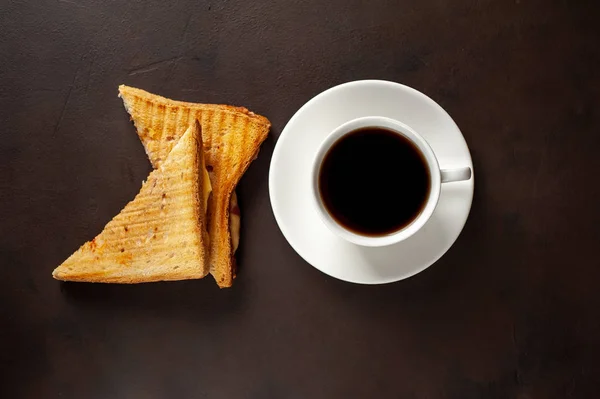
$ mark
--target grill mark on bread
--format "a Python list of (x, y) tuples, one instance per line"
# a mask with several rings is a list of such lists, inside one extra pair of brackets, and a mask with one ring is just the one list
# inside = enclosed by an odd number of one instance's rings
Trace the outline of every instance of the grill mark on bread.
[[(243, 125), (242, 131), (244, 133), (241, 138), (241, 145), (239, 145), (238, 159), (246, 161), (246, 165), (238, 164), (238, 169), (237, 169), (239, 176), (242, 176), (245, 171), (247, 167), (253, 159), (248, 159), (250, 158), (244, 160), (244, 156), (242, 154), (242, 148), (248, 148), (249, 145), (248, 142), (251, 138), (251, 134), (248, 134), (249, 127), (251, 120), (245, 117), (241, 122)], [(239, 179), (236, 183), (236, 187), (239, 182)]]
[(186, 125), (189, 126), (195, 123), (196, 118), (196, 114), (197, 113), (188, 111), (187, 114), (187, 121)]
[(208, 165), (210, 162), (210, 149), (212, 146), (212, 137), (210, 133), (211, 129), (209, 122), (212, 118), (215, 112), (211, 109), (209, 109), (198, 113), (198, 118), (201, 122), (201, 124), (207, 128), (204, 130), (205, 134), (203, 136), (203, 141), (206, 159), (205, 160)]
[(177, 141), (179, 138), (179, 133), (177, 130), (177, 128), (184, 125), (183, 121), (188, 119), (189, 110), (184, 108), (180, 108), (177, 113), (177, 117), (175, 125), (173, 127), (172, 133)]
[[(216, 163), (215, 161), (217, 157), (219, 152), (227, 155), (226, 149), (224, 145), (223, 135), (224, 121), (226, 117), (226, 114), (222, 112), (219, 112), (216, 121), (213, 117), (214, 124), (213, 129), (211, 129), (212, 140), (212, 144), (210, 154), (210, 164), (215, 165)], [(219, 165), (219, 167), (215, 167), (215, 172), (219, 178), (223, 172), (222, 169), (222, 165)]]
[[(155, 128), (158, 134), (159, 139), (157, 140), (162, 140), (162, 139), (165, 135), (165, 133), (166, 127), (168, 123), (168, 119), (166, 116), (166, 106), (162, 104), (158, 104), (158, 111), (157, 120), (161, 120), (165, 122), (163, 123), (162, 124), (162, 128), (159, 124)], [(169, 153), (173, 146), (172, 142), (168, 149)], [(164, 157), (165, 159), (166, 157), (166, 153)]]
[(165, 116), (165, 120), (163, 134), (167, 141), (175, 141), (175, 135), (171, 132), (174, 130), (174, 126), (176, 126), (178, 110), (170, 106), (167, 106)]

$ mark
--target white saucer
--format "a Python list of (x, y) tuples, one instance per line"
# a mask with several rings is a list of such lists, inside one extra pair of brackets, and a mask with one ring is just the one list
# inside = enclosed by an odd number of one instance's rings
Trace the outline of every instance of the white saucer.
[[(324, 273), (336, 278), (354, 283), (373, 284), (388, 283), (404, 279), (422, 271), (439, 259), (457, 239), (467, 219), (473, 198), (474, 180), (443, 184), (438, 205), (431, 218), (423, 228), (405, 241), (388, 247), (378, 248), (361, 247), (350, 243), (333, 234), (321, 221), (310, 198), (311, 162), (319, 145), (332, 130), (350, 120), (365, 116), (383, 116), (398, 120), (410, 126), (424, 137), (434, 150), (441, 168), (473, 167), (468, 147), (458, 127), (451, 118), (437, 103), (418, 91), (397, 83), (373, 80), (346, 83), (329, 89), (310, 100), (291, 118), (278, 139), (271, 162), (269, 176), (270, 199), (276, 220), (284, 236), (297, 253), (310, 264)], [(360, 182), (357, 182), (357, 190), (361, 189)]]

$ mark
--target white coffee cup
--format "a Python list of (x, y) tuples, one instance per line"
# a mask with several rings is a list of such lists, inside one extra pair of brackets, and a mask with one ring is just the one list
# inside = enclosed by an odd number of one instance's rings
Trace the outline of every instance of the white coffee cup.
[[(470, 179), (472, 174), (471, 167), (441, 170), (434, 152), (424, 138), (407, 125), (396, 120), (384, 117), (370, 116), (355, 119), (343, 124), (331, 132), (321, 144), (312, 163), (312, 177), (311, 192), (317, 211), (323, 222), (331, 231), (340, 237), (352, 243), (364, 246), (375, 247), (391, 245), (404, 240), (413, 235), (423, 227), (432, 215), (438, 203), (442, 183), (446, 183)], [(329, 150), (336, 142), (349, 133), (362, 128), (379, 128), (394, 132), (405, 137), (413, 143), (423, 155), (430, 177), (430, 191), (424, 207), (418, 216), (409, 224), (403, 228), (389, 234), (379, 236), (361, 235), (346, 228), (340, 224), (331, 216), (321, 198), (319, 187), (319, 176), (322, 163)]]

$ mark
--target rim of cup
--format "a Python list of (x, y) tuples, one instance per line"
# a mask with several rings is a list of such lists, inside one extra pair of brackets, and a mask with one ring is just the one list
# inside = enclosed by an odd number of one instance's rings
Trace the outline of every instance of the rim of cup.
[[(441, 189), (441, 173), (437, 159), (432, 149), (425, 139), (406, 124), (391, 118), (376, 116), (368, 116), (354, 119), (339, 126), (326, 137), (320, 145), (313, 160), (311, 173), (312, 177), (311, 188), (312, 198), (318, 214), (323, 222), (333, 233), (350, 242), (362, 246), (377, 247), (391, 245), (407, 239), (421, 229), (431, 217), (437, 205)], [(319, 177), (322, 163), (330, 148), (343, 137), (356, 130), (364, 128), (381, 128), (402, 135), (413, 143), (422, 154), (429, 172), (430, 180), (430, 189), (425, 205), (419, 214), (411, 223), (396, 231), (383, 235), (363, 235), (347, 229), (335, 220), (330, 214), (321, 198), (319, 186)]]

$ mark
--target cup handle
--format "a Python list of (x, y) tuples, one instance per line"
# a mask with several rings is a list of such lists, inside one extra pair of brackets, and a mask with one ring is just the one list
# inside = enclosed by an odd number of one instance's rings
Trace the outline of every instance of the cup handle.
[(449, 169), (445, 169), (441, 170), (441, 182), (444, 183), (460, 181), (469, 180), (472, 175), (472, 171), (470, 167), (462, 167), (464, 168)]

